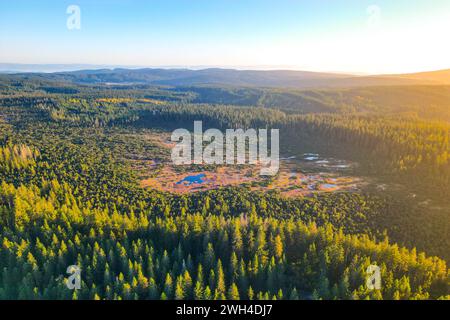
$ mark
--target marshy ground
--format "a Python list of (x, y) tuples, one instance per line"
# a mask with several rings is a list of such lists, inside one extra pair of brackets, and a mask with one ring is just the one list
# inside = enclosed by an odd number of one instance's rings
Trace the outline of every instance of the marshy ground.
[[(360, 178), (351, 175), (351, 170), (356, 164), (347, 161), (329, 158), (323, 158), (317, 154), (304, 154), (297, 158), (293, 156), (281, 158), (279, 173), (274, 176), (260, 176), (260, 165), (216, 165), (202, 166), (196, 165), (176, 166), (171, 163), (170, 159), (148, 159), (140, 165), (140, 183), (142, 187), (180, 194), (209, 190), (230, 186), (245, 186), (255, 191), (277, 191), (282, 195), (289, 197), (307, 196), (316, 193), (346, 191), (359, 191), (366, 183)], [(159, 135), (159, 144), (161, 148), (169, 149), (174, 145), (167, 141), (167, 135)]]

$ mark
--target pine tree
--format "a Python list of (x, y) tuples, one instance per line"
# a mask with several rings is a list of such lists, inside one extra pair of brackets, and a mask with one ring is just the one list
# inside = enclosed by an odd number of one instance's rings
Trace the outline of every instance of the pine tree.
[(167, 273), (165, 282), (164, 287), (164, 292), (168, 298), (172, 297), (173, 291), (173, 283), (171, 275), (168, 273)]
[(183, 280), (182, 276), (178, 276), (180, 277), (177, 277), (175, 293), (175, 300), (183, 300), (185, 297), (185, 293), (183, 287)]
[(254, 298), (254, 292), (251, 286), (250, 286), (248, 290), (248, 291), (247, 295), (249, 300), (253, 300)]
[(183, 288), (187, 299), (191, 298), (192, 294), (192, 285), (193, 287), (192, 279), (190, 276), (188, 271), (186, 270), (183, 275)]
[(215, 292), (214, 295), (216, 300), (224, 300), (225, 293), (226, 291), (225, 280), (225, 276), (223, 271), (222, 264), (221, 260), (219, 259), (217, 263), (216, 272), (217, 276), (217, 280), (215, 288)]
[(289, 299), (292, 300), (299, 300), (299, 296), (296, 288), (294, 287), (291, 292)]
[(212, 294), (210, 289), (209, 286), (207, 286), (204, 291), (204, 300), (212, 300)]
[(274, 255), (277, 259), (281, 259), (281, 258), (283, 254), (283, 243), (281, 238), (280, 235), (277, 235), (274, 240)]
[(239, 300), (240, 298), (238, 288), (235, 283), (232, 283), (230, 287), (229, 286), (228, 295), (228, 299), (233, 300)]
[(197, 300), (202, 300), (204, 296), (203, 287), (200, 281), (197, 281), (195, 285), (194, 292), (194, 299)]

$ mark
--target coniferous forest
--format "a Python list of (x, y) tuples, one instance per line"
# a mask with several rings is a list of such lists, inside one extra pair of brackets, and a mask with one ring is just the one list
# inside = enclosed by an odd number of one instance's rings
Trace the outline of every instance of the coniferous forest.
[[(434, 108), (406, 107), (428, 88), (432, 97), (448, 96), (449, 87), (367, 87), (363, 90), (329, 89), (317, 90), (178, 86), (81, 84), (64, 79), (47, 79), (45, 75), (1, 75), (0, 85), (0, 299), (194, 299), (198, 300), (363, 299), (449, 299), (450, 225), (450, 164), (448, 100), (425, 99), (420, 105), (433, 104)], [(194, 120), (202, 120), (206, 128), (279, 128), (281, 155), (314, 153), (359, 163), (351, 172), (368, 183), (357, 191), (313, 192), (307, 196), (287, 197), (274, 190), (260, 191), (247, 184), (226, 186), (198, 192), (174, 193), (140, 185), (142, 170), (152, 171), (146, 161), (157, 161), (156, 168), (168, 159), (170, 151), (152, 139), (168, 133), (177, 128), (191, 128)], [(382, 289), (372, 290), (366, 286), (367, 269), (372, 264), (381, 268)], [(71, 265), (79, 266), (82, 273), (80, 290), (68, 290), (66, 269)], [(387, 96), (393, 91), (402, 93), (397, 104), (379, 99), (369, 100), (374, 95)], [(396, 186), (386, 191), (378, 186)]]

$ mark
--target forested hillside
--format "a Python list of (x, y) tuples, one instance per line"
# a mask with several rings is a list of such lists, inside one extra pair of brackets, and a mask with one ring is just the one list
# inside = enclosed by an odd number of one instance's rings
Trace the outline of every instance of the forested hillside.
[(243, 87), (302, 88), (309, 88), (328, 87), (332, 88), (353, 87), (409, 85), (449, 85), (448, 76), (450, 70), (443, 70), (425, 73), (394, 75), (368, 76), (359, 76), (348, 74), (314, 72), (291, 70), (244, 70), (213, 68), (195, 70), (187, 69), (165, 69), (143, 68), (139, 69), (115, 68), (109, 69), (80, 70), (67, 72), (41, 73), (24, 73), (11, 76), (16, 79), (49, 80), (62, 83), (91, 84), (107, 83), (112, 84), (139, 84), (171, 86), (198, 86), (209, 85)]
[[(323, 103), (323, 109), (297, 101), (300, 106), (305, 105), (301, 112), (295, 106), (287, 107), (277, 93), (263, 89), (213, 89), (223, 93), (201, 101), (214, 90), (201, 88), (169, 88), (128, 85), (122, 87), (102, 86), (57, 85), (45, 81), (4, 79), (0, 83), (0, 299), (43, 299), (431, 299), (446, 298), (450, 295), (448, 262), (449, 234), (448, 203), (450, 189), (449, 146), (449, 125), (446, 121), (439, 122), (404, 114), (401, 105), (385, 107), (399, 110), (388, 115), (377, 107), (361, 110), (347, 103), (363, 91), (353, 91), (350, 98), (341, 91), (339, 100), (328, 91), (319, 92), (316, 100), (312, 92), (300, 93), (315, 103)], [(193, 120), (203, 120), (205, 127), (230, 128), (280, 128), (282, 153), (319, 152), (358, 161), (357, 174), (407, 186), (410, 190), (430, 198), (443, 209), (432, 215), (434, 208), (418, 207), (398, 193), (390, 197), (368, 190), (362, 193), (346, 192), (288, 199), (274, 193), (255, 192), (245, 187), (221, 188), (204, 192), (180, 195), (140, 187), (128, 158), (163, 158), (164, 151), (144, 139), (144, 135), (158, 135), (160, 131), (192, 126)], [(75, 264), (81, 266), (83, 283), (80, 291), (68, 290), (64, 282), (67, 266)], [(369, 291), (366, 286), (366, 268), (372, 264), (381, 266), (382, 290)], [(429, 97), (447, 94), (445, 87), (435, 87)], [(376, 97), (378, 89), (367, 88), (376, 104), (387, 105)], [(251, 96), (233, 107), (236, 93)], [(401, 91), (410, 97), (408, 90), (419, 96), (424, 87)]]
[(154, 85), (142, 83), (101, 83), (90, 85), (81, 85), (65, 82), (55, 82), (46, 78), (28, 74), (21, 76), (0, 74), (0, 92), (9, 96), (14, 95), (19, 89), (21, 98), (25, 95), (59, 98), (63, 95), (81, 97), (89, 99), (104, 98), (108, 99), (112, 97), (128, 99), (128, 103), (137, 99), (154, 99), (160, 101), (245, 106), (279, 109), (290, 114), (325, 113), (361, 113), (391, 115), (398, 115), (405, 117), (432, 120), (450, 121), (450, 85), (420, 85), (352, 87), (295, 89), (291, 88), (247, 87), (241, 87), (237, 84), (225, 86), (213, 85), (192, 86), (194, 85), (172, 86)]

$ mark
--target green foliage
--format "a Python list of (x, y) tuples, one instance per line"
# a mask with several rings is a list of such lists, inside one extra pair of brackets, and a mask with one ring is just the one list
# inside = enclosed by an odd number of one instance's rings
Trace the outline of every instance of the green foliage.
[[(404, 205), (378, 196), (353, 193), (340, 193), (287, 200), (276, 194), (255, 193), (245, 188), (226, 188), (187, 195), (174, 195), (140, 188), (130, 163), (150, 155), (155, 159), (167, 158), (167, 152), (142, 138), (155, 133), (147, 127), (189, 127), (193, 120), (203, 119), (206, 127), (269, 127), (282, 129), (284, 140), (291, 149), (334, 153), (360, 161), (362, 173), (378, 175), (387, 174), (400, 181), (418, 181), (442, 198), (449, 194), (448, 124), (414, 119), (355, 114), (298, 115), (272, 109), (193, 104), (185, 104), (196, 95), (185, 91), (152, 88), (131, 85), (126, 88), (87, 87), (71, 85), (54, 87), (43, 79), (15, 83), (9, 82), (1, 87), (0, 116), (0, 299), (437, 299), (449, 296), (449, 272), (445, 261), (418, 251), (445, 253), (448, 249), (447, 219), (432, 219), (443, 225), (441, 229), (424, 226), (437, 234), (411, 238), (418, 217)], [(74, 263), (82, 269), (82, 290), (72, 292), (65, 286), (66, 268)], [(372, 264), (380, 265), (383, 285), (381, 291), (369, 291), (365, 285), (367, 267)], [(411, 249), (389, 242), (384, 229), (409, 245)], [(232, 94), (249, 94), (243, 89)], [(266, 96), (259, 105), (265, 107)]]

